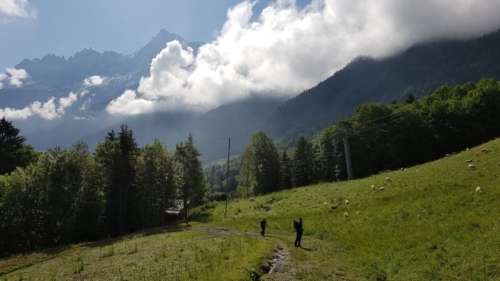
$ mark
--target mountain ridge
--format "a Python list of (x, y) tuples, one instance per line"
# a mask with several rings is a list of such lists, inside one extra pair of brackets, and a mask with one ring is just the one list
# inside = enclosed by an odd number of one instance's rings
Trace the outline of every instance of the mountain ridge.
[(500, 78), (500, 30), (478, 38), (467, 40), (442, 40), (413, 46), (401, 53), (390, 57), (379, 59), (361, 56), (355, 59), (331, 76), (314, 87), (289, 100), (275, 110), (265, 122), (263, 128), (267, 131), (273, 131), (283, 127), (291, 127), (291, 133), (272, 135), (279, 138), (295, 137), (304, 132), (292, 128), (308, 127), (316, 131), (334, 123), (339, 117), (352, 115), (357, 105), (370, 101), (387, 103), (393, 101), (402, 102), (407, 95), (412, 94), (418, 98), (430, 93), (440, 86), (462, 84), (468, 82), (478, 82), (481, 77)]

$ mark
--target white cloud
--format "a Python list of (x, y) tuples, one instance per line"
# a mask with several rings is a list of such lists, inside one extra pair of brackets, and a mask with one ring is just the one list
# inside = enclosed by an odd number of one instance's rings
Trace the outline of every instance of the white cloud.
[(83, 117), (75, 116), (74, 119), (77, 120), (87, 120), (92, 121), (90, 120), (95, 120), (95, 117), (91, 116), (85, 117), (81, 116)]
[(154, 102), (152, 101), (140, 98), (137, 98), (136, 92), (132, 90), (126, 90), (121, 96), (116, 99), (112, 101), (108, 105), (106, 109), (109, 113), (117, 115), (134, 115), (143, 113), (148, 112), (152, 112), (154, 108)]
[(4, 117), (9, 120), (26, 119), (31, 116), (33, 116), (33, 113), (29, 107), (26, 107), (22, 109), (17, 109), (7, 108), (1, 109), (0, 107), (0, 118)]
[(84, 79), (83, 84), (86, 86), (97, 86), (101, 85), (104, 81), (104, 77), (100, 77), (100, 76), (95, 75), (88, 78)]
[(108, 105), (107, 111), (112, 114), (137, 114), (159, 110), (206, 110), (228, 102), (239, 100), (253, 94), (286, 97), (290, 97), (317, 84), (331, 75), (359, 55), (383, 57), (405, 49), (415, 43), (441, 37), (464, 38), (483, 34), (500, 28), (500, 1), (472, 0), (428, 0), (412, 1), (390, 0), (355, 0), (351, 1), (331, 0), (312, 0), (311, 4), (302, 9), (297, 8), (294, 0), (278, 0), (264, 9), (256, 21), (251, 21), (254, 2), (246, 1), (229, 10), (227, 20), (216, 40), (201, 47), (196, 55), (190, 49), (184, 50), (177, 41), (170, 42), (152, 61), (149, 77), (142, 78), (136, 91), (128, 90)]
[[(6, 72), (8, 74), (1, 73), (0, 76), (0, 81), (4, 80), (8, 80), (10, 84), (19, 88), (23, 85), (21, 80), (23, 80), (29, 77), (28, 73), (23, 69), (6, 68)], [(0, 90), (3, 86), (2, 82), (0, 83)]]
[[(31, 7), (27, 0), (0, 0), (0, 17), (7, 17), (14, 18), (12, 17), (25, 18), (36, 18), (38, 12), (32, 7)], [(10, 19), (1, 18), (3, 23), (8, 23)]]
[(20, 87), (22, 86), (22, 81), (20, 80), (23, 80), (29, 77), (28, 73), (23, 69), (16, 69), (10, 68), (12, 69), (6, 69), (8, 74), (10, 74), (10, 84), (19, 88)]
[(30, 108), (34, 115), (37, 115), (44, 119), (48, 120), (52, 120), (60, 117), (56, 109), (55, 101), (55, 97), (51, 97), (46, 103), (42, 104), (41, 102), (37, 101), (33, 102), (30, 106)]
[(57, 113), (61, 115), (62, 115), (65, 113), (65, 109), (69, 107), (76, 101), (77, 101), (78, 96), (79, 95), (73, 92), (69, 92), (71, 93), (67, 96), (69, 97), (64, 97), (59, 99), (59, 106), (57, 109)]
[(80, 94), (80, 97), (84, 97), (85, 95), (89, 93), (89, 91), (87, 90), (83, 90), (85, 91), (80, 92), (79, 96)]
[(11, 120), (18, 119), (26, 119), (33, 116), (38, 116), (43, 119), (47, 120), (51, 120), (56, 119), (62, 117), (65, 113), (65, 109), (70, 107), (78, 100), (78, 96), (82, 97), (84, 95), (89, 91), (83, 91), (79, 93), (70, 92), (68, 96), (60, 98), (57, 103), (55, 97), (49, 98), (43, 105), (40, 101), (36, 101), (26, 107), (22, 109), (16, 109), (8, 108), (0, 109), (0, 118), (4, 117)]
[(3, 87), (3, 83), (1, 83), (1, 81), (6, 79), (9, 77), (5, 74), (3, 73), (0, 73), (0, 89), (4, 88)]

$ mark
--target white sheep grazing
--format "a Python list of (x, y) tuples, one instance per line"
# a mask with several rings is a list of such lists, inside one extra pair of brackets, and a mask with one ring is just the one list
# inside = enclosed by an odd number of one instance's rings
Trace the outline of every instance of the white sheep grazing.
[(255, 199), (253, 198), (248, 199), (251, 201), (255, 201)]
[(333, 189), (337, 191), (338, 189), (339, 188), (335, 188)]
[(381, 187), (380, 186), (379, 191), (385, 191), (385, 187)]
[(267, 200), (268, 205), (269, 204), (273, 204), (274, 200), (275, 199), (271, 198)]
[(263, 204), (262, 209), (266, 210), (270, 210), (272, 208), (268, 205), (264, 205)]
[(348, 218), (349, 216), (348, 212), (345, 212), (343, 216), (345, 217), (343, 218)]
[(375, 190), (375, 185), (371, 185), (371, 189), (374, 190)]
[(469, 159), (464, 162), (466, 163), (472, 163), (473, 160), (471, 159)]
[(478, 193), (482, 193), (482, 191), (481, 187), (478, 186), (476, 189), (477, 194)]
[(327, 202), (322, 203), (325, 205), (323, 206), (327, 206)]
[(350, 203), (350, 201), (349, 200), (345, 200), (345, 203), (346, 205)]
[(468, 167), (469, 169), (474, 170), (476, 169), (475, 165), (471, 164), (469, 164)]
[(392, 182), (392, 180), (388, 177), (386, 177), (386, 181), (388, 182)]
[(402, 167), (401, 170), (402, 171), (405, 169)]
[(361, 211), (357, 211), (356, 214), (359, 214), (360, 212)]

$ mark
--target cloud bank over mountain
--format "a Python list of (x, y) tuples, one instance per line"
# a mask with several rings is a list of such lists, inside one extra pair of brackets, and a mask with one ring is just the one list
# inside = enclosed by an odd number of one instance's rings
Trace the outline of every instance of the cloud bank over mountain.
[(22, 80), (23, 80), (29, 77), (28, 73), (23, 69), (6, 68), (6, 73), (0, 73), (0, 89), (2, 89), (4, 85), (3, 85), (2, 81), (7, 80), (5, 81), (9, 81), (10, 85), (20, 88), (22, 85)]
[(95, 75), (88, 78), (84, 79), (83, 84), (86, 86), (99, 86), (103, 83), (105, 78), (103, 77), (97, 76), (99, 75)]
[(151, 62), (150, 77), (143, 77), (138, 88), (128, 90), (108, 105), (108, 113), (132, 115), (155, 111), (190, 110), (204, 111), (229, 102), (243, 99), (252, 94), (282, 97), (291, 97), (327, 78), (357, 56), (364, 55), (379, 57), (387, 56), (423, 41), (442, 38), (468, 38), (494, 31), (500, 27), (500, 1), (472, 0), (426, 0), (416, 1), (382, 0), (378, 1), (364, 0), (351, 1), (331, 0), (314, 0), (303, 9), (299, 9), (294, 0), (278, 0), (263, 10), (257, 20), (252, 21), (252, 8), (256, 2), (244, 1), (227, 12), (227, 19), (217, 39), (202, 46), (196, 55), (191, 49), (183, 49), (178, 41), (170, 42)]
[(37, 116), (43, 119), (48, 120), (52, 120), (63, 117), (65, 113), (65, 110), (73, 105), (78, 99), (78, 97), (83, 97), (90, 92), (86, 90), (79, 93), (70, 92), (67, 97), (62, 97), (58, 99), (54, 97), (50, 97), (45, 103), (39, 101), (35, 101), (28, 106), (21, 109), (16, 109), (7, 107), (2, 109), (0, 107), (0, 118), (6, 117), (4, 118), (11, 120), (22, 120), (27, 119), (30, 117)]
[[(5, 117), (5, 118), (14, 120), (25, 119), (36, 116), (46, 120), (53, 120), (61, 117), (65, 115), (65, 110), (73, 105), (79, 98), (81, 99), (90, 92), (87, 90), (82, 90), (74, 92), (72, 90), (67, 97), (62, 97), (58, 99), (52, 96), (44, 103), (39, 101), (35, 101), (29, 105), (21, 109), (11, 108), (8, 107), (4, 108), (0, 108), (0, 118)], [(0, 74), (0, 90), (3, 86), (2, 81), (9, 81), (10, 85), (20, 88), (22, 85), (22, 80), (27, 79), (30, 75), (23, 69), (7, 69), (6, 74)], [(106, 78), (95, 75), (82, 80), (83, 85), (89, 87), (102, 85)], [(85, 111), (89, 101), (88, 98), (82, 105), (80, 109), (81, 111)]]

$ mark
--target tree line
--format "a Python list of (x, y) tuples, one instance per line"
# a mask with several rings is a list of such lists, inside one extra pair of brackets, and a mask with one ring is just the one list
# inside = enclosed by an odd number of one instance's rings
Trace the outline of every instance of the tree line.
[(352, 117), (339, 119), (336, 125), (327, 127), (311, 141), (302, 136), (297, 139), (294, 147), (278, 148), (270, 137), (261, 131), (252, 136), (248, 145), (234, 167), (230, 171), (230, 178), (234, 178), (235, 183), (224, 183), (225, 165), (219, 165), (206, 170), (208, 179), (218, 191), (231, 192), (238, 196), (265, 194), (295, 186), (299, 187), (317, 183), (347, 180), (345, 153), (343, 138), (347, 137), (349, 141), (352, 166), (354, 178), (361, 178), (387, 170), (392, 170), (416, 165), (443, 157), (447, 154), (461, 151), (488, 141), (500, 136), (500, 82), (491, 79), (483, 78), (477, 84), (469, 83), (462, 85), (440, 87), (432, 93), (420, 99), (409, 93), (403, 103), (386, 104), (369, 102), (358, 106)]
[(136, 143), (133, 132), (128, 126), (122, 125), (118, 133), (111, 131), (91, 154), (86, 143), (79, 141), (68, 149), (56, 148), (34, 155), (31, 160), (13, 165), (6, 165), (10, 159), (25, 158), (24, 138), (19, 135), (19, 130), (14, 128), (10, 122), (2, 118), (0, 130), (0, 157), (0, 161), (5, 167), (0, 176), (0, 253), (6, 255), (83, 241), (88, 241), (117, 236), (143, 229), (164, 225), (165, 210), (174, 205), (175, 200), (182, 200), (185, 207), (183, 215), (187, 216), (190, 209), (203, 201), (207, 190), (198, 150), (191, 135), (187, 140), (176, 145), (175, 149), (170, 151), (158, 140), (141, 148)]

